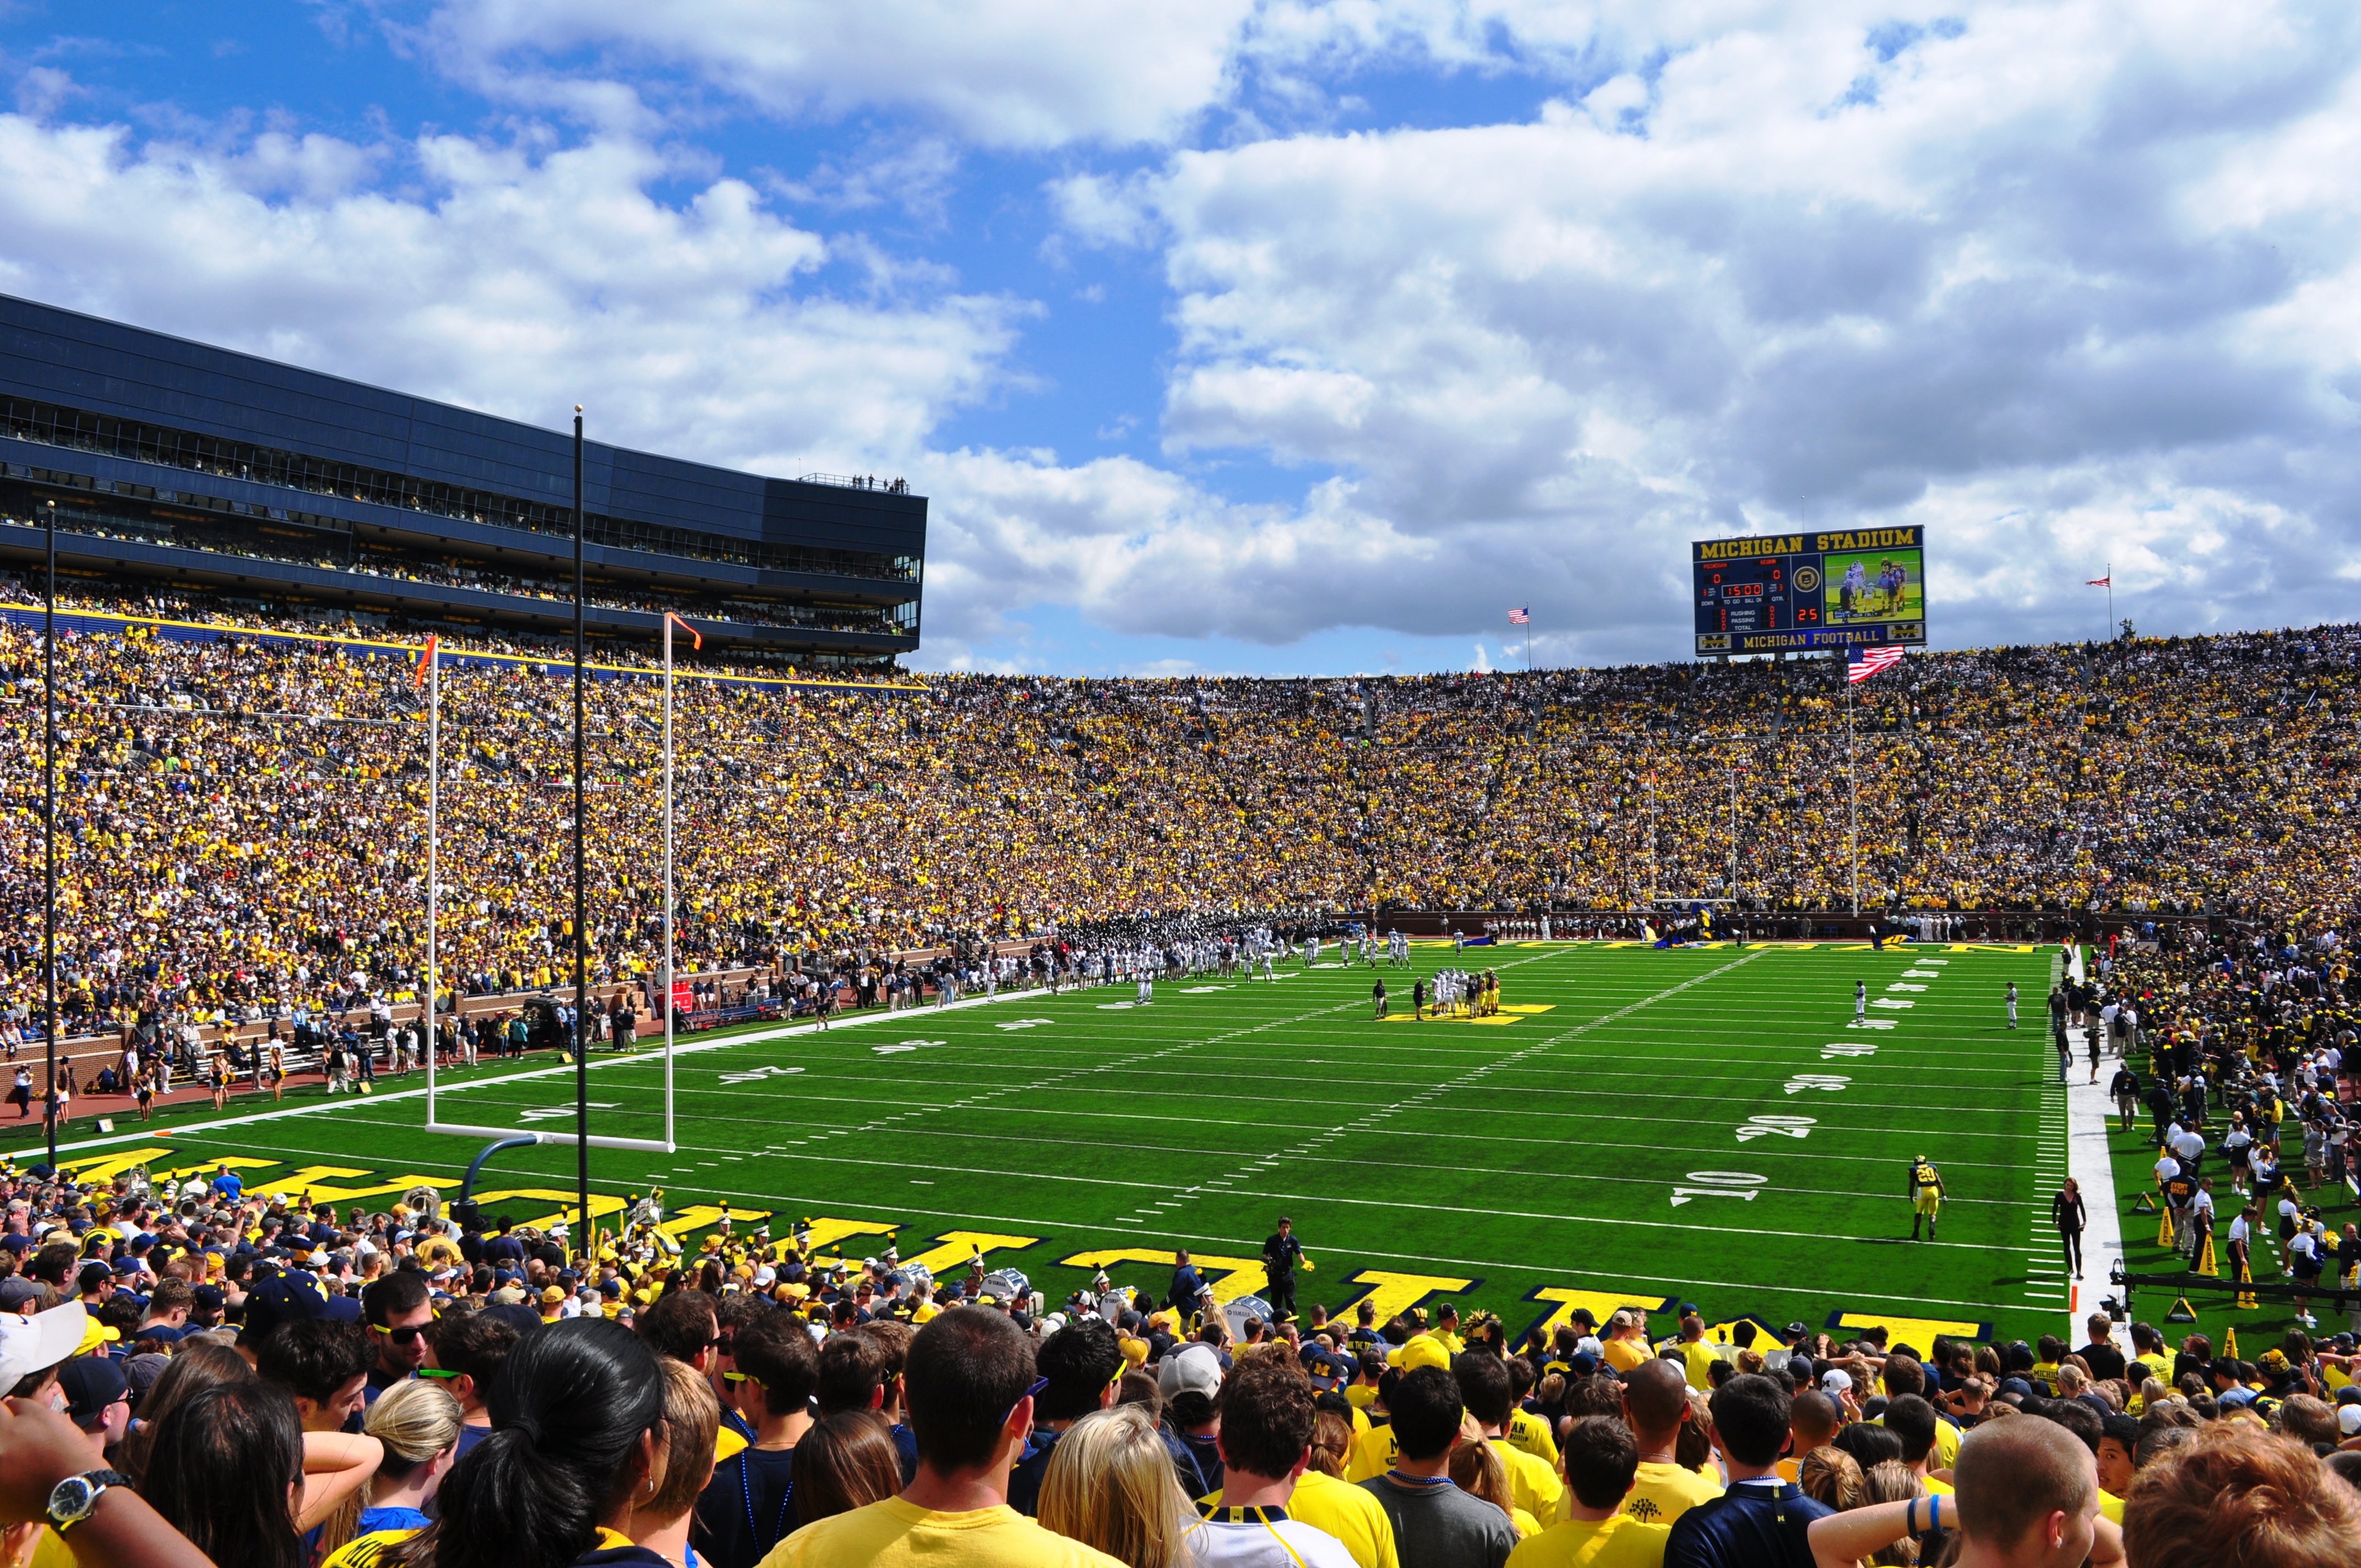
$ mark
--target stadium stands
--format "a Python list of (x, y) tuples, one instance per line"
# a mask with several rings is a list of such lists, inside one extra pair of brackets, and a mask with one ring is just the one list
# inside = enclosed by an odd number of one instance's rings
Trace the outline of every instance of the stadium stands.
[[(1777, 1497), (1827, 1560), (1934, 1560), (1953, 1535), (2000, 1562), (2046, 1508), (2103, 1563), (2336, 1561), (2361, 1531), (2361, 1393), (2353, 1343), (2293, 1332), (2247, 1363), (2134, 1326), (2135, 1352), (1811, 1333), (1716, 1348), (1621, 1322), (1512, 1342), (1497, 1321), (1229, 1323), (1146, 1289), (1060, 1305), (855, 1259), (758, 1232), (676, 1257), (653, 1196), (592, 1255), (404, 1204), (338, 1214), (198, 1176), (161, 1191), (137, 1168), (88, 1185), (8, 1167), (0, 1179), (0, 1514), (38, 1520), (56, 1482), (111, 1466), (85, 1520), (69, 1486), (48, 1529), (8, 1539), (40, 1563), (428, 1564), (710, 1563), (1244, 1562), (1279, 1540), (1303, 1564), (1722, 1562), (1754, 1496)], [(1241, 927), (1386, 907), (1486, 910), (1597, 928), (1634, 919), (1647, 897), (1723, 898), (1763, 931), (1850, 908), (1845, 711), (1824, 668), (1753, 664), (1336, 682), (931, 679), (850, 687), (688, 680), (679, 692), (682, 948), (700, 1014), (810, 1006), (821, 974), (884, 1006), (918, 979), (1031, 978), (1030, 961), (1144, 952), (1209, 963)], [(2092, 916), (2129, 933), (2059, 1005), (2123, 1059), (2126, 1120), (2254, 1128), (2257, 1150), (2286, 1139), (2288, 1211), (2239, 1242), (2267, 1291), (2323, 1291), (2361, 1276), (2361, 1230), (2334, 1236), (2297, 1190), (2345, 1178), (2356, 980), (2348, 971), (2356, 632), (2346, 630), (1926, 656), (1854, 693), (1864, 893), (1875, 907), (1970, 926)], [(61, 948), (67, 1024), (170, 1046), (180, 1031), (390, 1010), (420, 984), (424, 761), (410, 660), (293, 617), (247, 617), (247, 635), (192, 641), (152, 628), (62, 641)], [(445, 672), (442, 965), (472, 1025), (525, 1022), (516, 996), (561, 978), (568, 914), (566, 668)], [(654, 683), (628, 677), (591, 687), (592, 931), (601, 1017), (644, 1016), (657, 927)], [(0, 854), (39, 865), (39, 648), (17, 623), (0, 628), (9, 790)], [(10, 876), (5, 1035), (38, 1036), (38, 876)], [(81, 601), (76, 608), (222, 620), (217, 605)]]

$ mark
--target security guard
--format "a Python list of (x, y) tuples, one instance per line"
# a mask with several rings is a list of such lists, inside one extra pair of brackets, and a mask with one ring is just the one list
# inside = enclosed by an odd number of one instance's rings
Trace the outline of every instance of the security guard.
[(1923, 1153), (1912, 1161), (1905, 1190), (1914, 1202), (1913, 1240), (1918, 1240), (1920, 1222), (1925, 1221), (1927, 1241), (1934, 1240), (1942, 1200), (1945, 1190), (1940, 1174)]

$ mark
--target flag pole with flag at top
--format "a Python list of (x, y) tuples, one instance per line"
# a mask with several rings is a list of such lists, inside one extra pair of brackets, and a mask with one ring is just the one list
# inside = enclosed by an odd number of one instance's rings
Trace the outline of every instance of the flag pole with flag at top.
[(2087, 586), (2098, 586), (2105, 589), (2107, 594), (2108, 614), (2107, 622), (2108, 633), (2105, 641), (2113, 641), (2116, 632), (2116, 623), (2113, 614), (2112, 600), (2112, 564), (2109, 563), (2102, 578), (2087, 580)]
[(1846, 651), (1846, 711), (1848, 730), (1849, 829), (1851, 887), (1850, 894), (1851, 914), (1860, 914), (1859, 875), (1857, 750), (1850, 687), (1901, 662), (1905, 652), (1900, 646), (1883, 646), (1865, 649), (1850, 645)]
[(1533, 667), (1531, 641), (1531, 620), (1529, 608), (1515, 608), (1507, 611), (1510, 625), (1525, 627), (1526, 630), (1526, 646), (1529, 674)]

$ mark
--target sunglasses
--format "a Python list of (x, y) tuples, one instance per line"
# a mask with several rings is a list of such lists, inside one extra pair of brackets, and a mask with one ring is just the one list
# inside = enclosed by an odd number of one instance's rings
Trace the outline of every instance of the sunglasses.
[(1048, 1387), (1050, 1380), (1048, 1376), (1038, 1377), (1004, 1416), (1001, 1424), (1005, 1425), (1014, 1414), (1018, 1405), (1035, 1398)]
[(425, 1330), (420, 1326), (388, 1327), (381, 1325), (371, 1325), (375, 1332), (384, 1334), (396, 1344), (406, 1346), (416, 1343)]
[(462, 1374), (452, 1369), (421, 1367), (416, 1374), (421, 1378), (438, 1380), (446, 1380), (459, 1377)]

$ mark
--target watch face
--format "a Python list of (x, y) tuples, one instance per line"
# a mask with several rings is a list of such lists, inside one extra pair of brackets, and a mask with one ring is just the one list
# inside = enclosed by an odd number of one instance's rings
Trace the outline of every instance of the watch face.
[(53, 1489), (49, 1499), (49, 1511), (60, 1519), (76, 1518), (90, 1506), (94, 1489), (86, 1478), (77, 1475), (61, 1480)]

